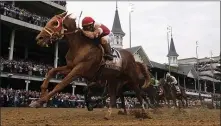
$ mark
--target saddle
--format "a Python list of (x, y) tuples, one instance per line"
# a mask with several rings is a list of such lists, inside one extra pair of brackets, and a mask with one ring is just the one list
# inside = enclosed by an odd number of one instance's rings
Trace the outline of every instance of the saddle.
[(113, 48), (111, 48), (112, 55), (114, 55), (115, 56), (112, 61), (108, 60), (105, 61), (105, 68), (108, 68), (113, 69), (119, 71), (121, 70), (122, 64), (122, 59), (120, 53), (117, 49)]
[[(113, 60), (107, 60), (106, 57), (104, 49), (102, 46), (101, 44), (100, 46), (100, 40), (101, 39), (97, 38), (93, 40), (95, 45), (98, 45), (100, 49), (101, 49), (103, 54), (103, 58), (101, 63), (102, 67), (104, 65), (105, 68), (114, 69), (118, 71), (120, 71), (120, 69), (122, 66), (122, 60), (120, 52), (115, 48), (113, 47), (111, 47), (111, 53), (113, 56), (114, 57)], [(110, 40), (109, 41), (110, 43)]]
[(105, 53), (103, 48), (99, 43), (98, 47), (102, 50), (103, 58), (102, 56), (102, 61), (100, 62), (100, 66), (101, 66), (97, 72), (97, 76), (95, 76), (93, 80), (97, 80), (97, 78), (100, 78), (102, 74), (102, 68), (108, 69), (116, 71), (121, 71), (122, 65), (122, 60), (121, 55), (117, 49), (113, 48), (111, 48), (112, 54), (112, 55), (116, 56), (112, 59), (114, 60), (109, 61), (111, 60), (106, 60), (105, 57)]

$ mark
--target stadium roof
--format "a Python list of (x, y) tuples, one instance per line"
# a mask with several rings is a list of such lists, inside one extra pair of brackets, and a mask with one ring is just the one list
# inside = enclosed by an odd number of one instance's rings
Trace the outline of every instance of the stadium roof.
[(137, 53), (140, 55), (144, 62), (145, 63), (150, 67), (154, 67), (153, 66), (149, 58), (142, 47), (143, 46), (135, 46), (137, 47), (127, 48), (125, 49), (127, 50), (133, 54), (133, 56), (136, 52)]

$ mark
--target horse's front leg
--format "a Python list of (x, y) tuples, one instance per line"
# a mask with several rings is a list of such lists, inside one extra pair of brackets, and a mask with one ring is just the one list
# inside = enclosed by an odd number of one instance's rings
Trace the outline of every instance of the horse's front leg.
[(45, 103), (53, 96), (58, 92), (60, 91), (72, 82), (74, 78), (78, 77), (83, 74), (82, 71), (83, 68), (86, 72), (90, 71), (87, 69), (85, 70), (85, 67), (83, 66), (87, 66), (90, 64), (85, 64), (88, 62), (83, 62), (85, 63), (81, 63), (73, 68), (69, 74), (58, 84), (55, 87), (55, 88), (43, 97), (42, 97), (38, 100), (35, 102), (34, 102), (29, 105), (31, 107), (41, 107), (43, 103)]
[(116, 90), (115, 83), (111, 82), (113, 83), (108, 83), (108, 93), (110, 96), (110, 100), (108, 108), (108, 111), (104, 118), (108, 120), (110, 119), (112, 111), (112, 108), (114, 108), (116, 104)]
[[(56, 73), (61, 72), (68, 72), (68, 70), (67, 66), (61, 66), (63, 67), (52, 68), (51, 71), (50, 69), (46, 75), (46, 79), (44, 80), (42, 85), (41, 86), (41, 97), (43, 97), (47, 94), (46, 91), (48, 87), (48, 85), (50, 81), (50, 80)], [(70, 73), (70, 70), (69, 71)]]

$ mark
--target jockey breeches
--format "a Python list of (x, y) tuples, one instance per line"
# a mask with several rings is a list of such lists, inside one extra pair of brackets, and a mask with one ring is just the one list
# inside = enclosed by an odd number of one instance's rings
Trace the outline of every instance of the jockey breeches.
[(104, 35), (101, 39), (101, 44), (103, 45), (109, 43), (108, 40), (109, 40), (109, 36), (107, 34), (105, 37)]

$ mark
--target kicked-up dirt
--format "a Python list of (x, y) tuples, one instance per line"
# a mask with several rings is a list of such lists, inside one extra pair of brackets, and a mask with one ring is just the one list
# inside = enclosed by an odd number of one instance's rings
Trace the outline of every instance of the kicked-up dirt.
[(87, 111), (86, 109), (72, 108), (37, 108), (39, 109), (31, 108), (1, 108), (1, 126), (42, 126), (92, 126), (90, 125), (97, 126), (120, 126), (124, 125), (125, 126), (134, 126), (132, 125), (141, 126), (220, 126), (220, 110), (214, 110), (199, 108), (192, 108), (177, 110), (179, 109), (173, 109), (163, 108), (156, 110), (146, 110), (148, 114), (153, 119), (141, 119), (135, 118), (135, 112), (131, 112), (127, 115), (118, 115), (119, 109), (114, 109), (110, 120), (104, 120), (104, 116), (107, 109), (94, 109), (94, 111)]

